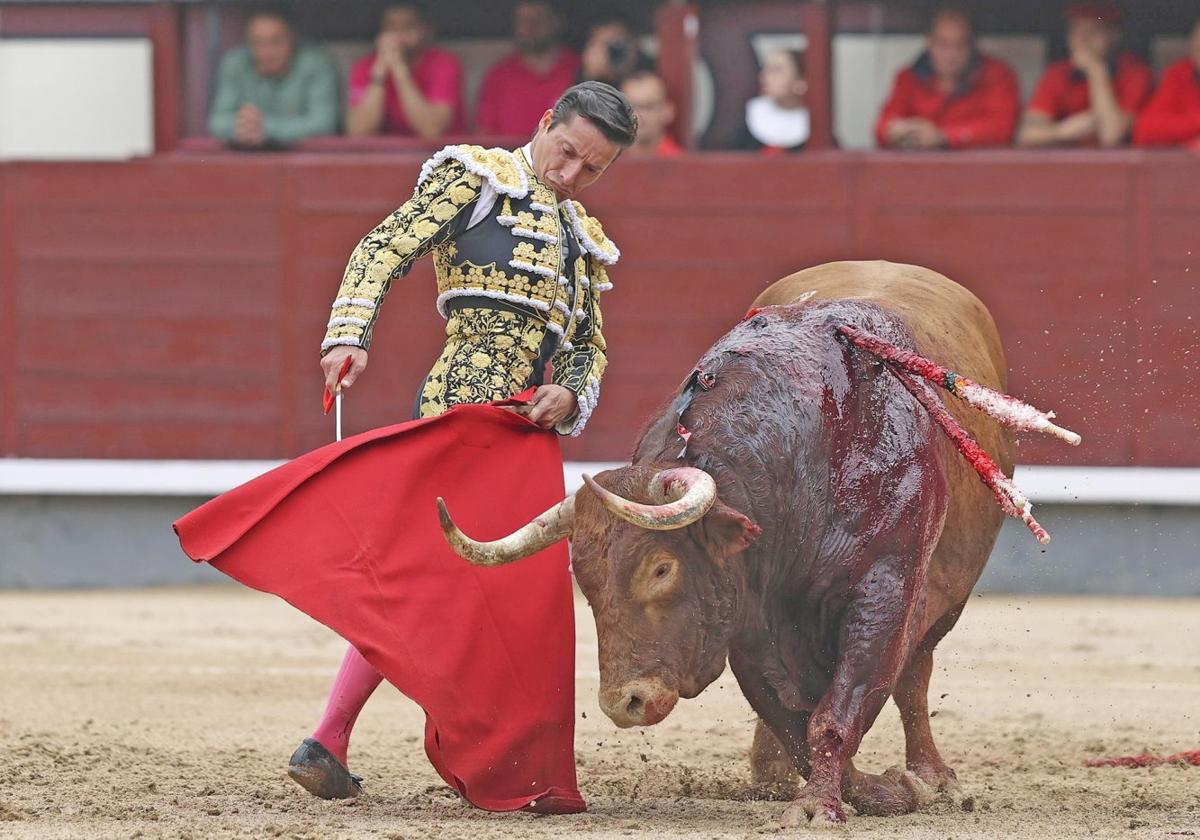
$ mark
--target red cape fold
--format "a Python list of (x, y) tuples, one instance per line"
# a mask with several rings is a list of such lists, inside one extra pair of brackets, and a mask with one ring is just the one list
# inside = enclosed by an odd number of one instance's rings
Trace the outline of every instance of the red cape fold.
[(464, 531), (479, 539), (497, 539), (559, 502), (565, 496), (560, 449), (555, 435), (513, 413), (486, 405), (462, 405), (442, 415), (367, 432), (310, 452), (207, 503), (173, 524), (184, 552), (196, 562), (206, 562), (243, 584), (279, 596), (347, 639), (393, 684), (422, 707), (427, 715), (425, 749), (438, 774), (475, 806), (493, 811), (530, 810), (563, 813), (584, 811), (574, 766), (574, 626), (568, 550), (563, 542), (515, 564), (493, 569), (475, 568), (450, 551), (441, 532), (434, 500), (440, 494)]

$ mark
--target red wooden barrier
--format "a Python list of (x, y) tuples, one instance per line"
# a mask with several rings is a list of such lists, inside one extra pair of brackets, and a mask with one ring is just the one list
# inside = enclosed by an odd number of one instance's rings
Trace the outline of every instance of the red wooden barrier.
[[(783, 159), (719, 154), (649, 162), (625, 158), (585, 197), (623, 252), (605, 310), (612, 359), (599, 409), (583, 439), (566, 445), (569, 458), (621, 460), (646, 417), (677, 385), (703, 350), (739, 318), (759, 289), (792, 270), (835, 258), (884, 258), (930, 265), (972, 288), (993, 311), (1006, 342), (1013, 393), (1059, 413), (1065, 425), (1085, 435), (1078, 450), (1028, 438), (1018, 452), (1025, 463), (1200, 466), (1200, 388), (1195, 370), (1200, 312), (1200, 169), (1194, 156), (1127, 151), (1114, 153), (806, 154)], [(420, 162), (419, 156), (318, 154), (166, 156), (125, 164), (0, 164), (0, 452), (37, 457), (270, 458), (290, 456), (331, 439), (333, 427), (321, 414), (317, 346), (346, 258), (359, 237), (409, 194)], [(378, 328), (369, 372), (347, 401), (348, 432), (408, 418), (415, 388), (437, 352), (442, 323), (433, 310), (432, 270), (424, 264), (391, 292)]]

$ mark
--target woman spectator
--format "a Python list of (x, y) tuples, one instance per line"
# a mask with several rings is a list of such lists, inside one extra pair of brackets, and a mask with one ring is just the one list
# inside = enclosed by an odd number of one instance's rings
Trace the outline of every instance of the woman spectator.
[(810, 135), (810, 116), (806, 98), (808, 87), (806, 78), (804, 53), (797, 50), (780, 49), (768, 54), (759, 75), (761, 95), (747, 101), (745, 111), (745, 124), (734, 144), (734, 148), (744, 150), (756, 150), (762, 153), (778, 153), (798, 151), (804, 147)]

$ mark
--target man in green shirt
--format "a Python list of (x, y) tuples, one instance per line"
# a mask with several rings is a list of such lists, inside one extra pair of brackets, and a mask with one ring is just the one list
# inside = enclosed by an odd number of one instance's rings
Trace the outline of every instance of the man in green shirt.
[(286, 10), (281, 7), (263, 6), (250, 13), (246, 25), (246, 44), (228, 51), (221, 63), (217, 87), (209, 119), (209, 132), (225, 142), (240, 148), (265, 148), (286, 146), (310, 136), (334, 134), (338, 129), (340, 106), (338, 74), (332, 61), (318, 49), (298, 44), (297, 35)]

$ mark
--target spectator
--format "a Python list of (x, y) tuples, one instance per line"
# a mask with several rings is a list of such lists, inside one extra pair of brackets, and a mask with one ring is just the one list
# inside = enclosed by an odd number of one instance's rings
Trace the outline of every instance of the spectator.
[(337, 72), (331, 60), (316, 48), (299, 44), (296, 31), (285, 8), (281, 6), (259, 6), (248, 14), (245, 31), (246, 43), (229, 51), (220, 62), (216, 91), (209, 118), (209, 133), (239, 148), (275, 148), (287, 146), (310, 136), (332, 134), (338, 130), (339, 88)]
[(1200, 151), (1200, 18), (1197, 18), (1191, 32), (1189, 55), (1172, 64), (1164, 74), (1159, 87), (1138, 119), (1134, 132), (1134, 142), (1140, 145), (1188, 145)]
[(958, 9), (943, 9), (934, 16), (927, 36), (926, 49), (913, 64), (897, 75), (892, 92), (877, 121), (875, 138), (881, 147), (916, 149), (963, 148), (1008, 145), (1012, 140), (1019, 114), (1019, 90), (1015, 74), (1005, 63), (978, 51), (973, 23), (966, 12)]
[(668, 131), (675, 117), (675, 106), (669, 97), (665, 82), (654, 71), (640, 70), (627, 77), (621, 86), (621, 90), (632, 105), (637, 119), (637, 137), (629, 152), (639, 155), (654, 155), (662, 157), (673, 157), (682, 154), (682, 149)]
[(351, 136), (386, 134), (418, 137), (429, 140), (439, 138), (448, 132), (463, 131), (462, 70), (459, 60), (452, 54), (432, 44), (433, 31), (423, 3), (407, 0), (401, 0), (384, 6), (375, 52), (357, 62), (350, 72), (347, 129)]
[(580, 59), (562, 44), (563, 20), (552, 0), (518, 0), (513, 13), (514, 52), (488, 70), (480, 91), (476, 120), (478, 131), (499, 135), (524, 135), (574, 82), (579, 72)]
[(1094, 145), (1113, 148), (1126, 140), (1137, 114), (1151, 93), (1154, 79), (1148, 66), (1131, 53), (1118, 51), (1120, 10), (1107, 0), (1071, 4), (1066, 11), (1070, 57), (1051, 65), (1045, 72), (1028, 106), (1018, 134), (1018, 145), (1029, 147)]
[(777, 153), (802, 150), (810, 135), (810, 116), (806, 101), (807, 85), (804, 53), (797, 50), (780, 49), (768, 54), (759, 75), (761, 95), (748, 100), (745, 110), (745, 125), (733, 144), (736, 149), (755, 150), (765, 153)]
[(597, 80), (619, 88), (627, 77), (636, 72), (655, 69), (653, 63), (638, 47), (636, 36), (626, 18), (616, 14), (595, 19), (591, 26), (581, 56), (581, 67), (580, 80)]

